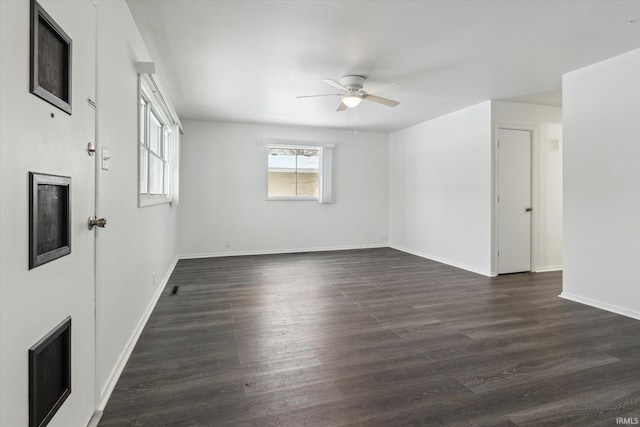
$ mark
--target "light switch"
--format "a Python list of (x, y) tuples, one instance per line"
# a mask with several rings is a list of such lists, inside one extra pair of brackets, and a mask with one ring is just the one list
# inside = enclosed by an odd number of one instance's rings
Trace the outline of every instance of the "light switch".
[(110, 153), (108, 149), (104, 147), (102, 149), (102, 169), (105, 170), (109, 170), (110, 168)]

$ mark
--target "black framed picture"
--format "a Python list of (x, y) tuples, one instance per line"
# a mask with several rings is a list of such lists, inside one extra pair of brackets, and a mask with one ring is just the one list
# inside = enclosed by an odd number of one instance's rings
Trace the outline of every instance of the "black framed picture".
[(44, 174), (29, 172), (30, 189), (29, 194), (29, 270), (71, 253), (71, 235), (70, 231), (71, 209), (71, 177)]
[(42, 427), (46, 426), (71, 393), (71, 317), (69, 316), (29, 349), (29, 427)]
[(40, 5), (35, 0), (31, 0), (31, 13), (30, 92), (41, 98), (71, 115), (71, 98), (72, 40)]

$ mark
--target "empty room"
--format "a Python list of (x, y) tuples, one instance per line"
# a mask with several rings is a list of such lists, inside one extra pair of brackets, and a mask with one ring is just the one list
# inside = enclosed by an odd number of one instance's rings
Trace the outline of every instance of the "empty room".
[(640, 0), (0, 0), (0, 427), (255, 426), (640, 426)]

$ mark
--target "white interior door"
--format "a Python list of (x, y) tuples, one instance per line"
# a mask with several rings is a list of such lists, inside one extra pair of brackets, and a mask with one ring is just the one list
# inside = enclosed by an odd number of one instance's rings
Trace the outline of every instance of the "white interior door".
[(498, 134), (498, 268), (498, 274), (531, 271), (531, 132), (527, 130), (499, 129)]
[[(2, 202), (1, 227), (0, 300), (0, 373), (0, 426), (29, 426), (29, 389), (41, 399), (32, 399), (33, 403), (44, 403), (46, 415), (57, 395), (29, 381), (29, 350), (62, 322), (71, 317), (71, 392), (48, 423), (50, 427), (87, 425), (95, 407), (94, 288), (94, 232), (88, 229), (87, 218), (94, 213), (95, 193), (95, 158), (88, 155), (87, 144), (95, 139), (95, 111), (86, 100), (95, 97), (95, 5), (89, 0), (75, 1), (37, 0), (45, 12), (71, 40), (71, 78), (70, 87), (71, 113), (61, 110), (44, 99), (29, 92), (30, 1), (0, 1), (2, 63), (0, 67), (1, 116), (0, 137), (0, 198)], [(58, 258), (48, 257), (46, 263), (29, 262), (29, 211), (29, 172), (44, 177), (53, 175), (70, 179), (68, 198), (45, 181), (32, 186), (33, 198), (41, 206), (32, 213), (32, 221), (43, 237), (32, 244), (35, 253), (52, 255), (60, 246), (69, 246), (70, 252)], [(43, 23), (36, 38), (40, 44), (39, 58), (63, 50), (57, 31), (47, 30)], [(54, 384), (62, 361), (57, 361), (57, 370), (44, 365), (45, 378), (40, 383)], [(38, 76), (57, 76), (62, 72), (40, 60)], [(66, 99), (65, 89), (47, 84), (43, 77), (38, 79), (39, 85)], [(57, 228), (57, 217), (61, 212), (70, 229)], [(57, 354), (55, 347), (40, 354)], [(67, 215), (67, 199), (70, 209)]]

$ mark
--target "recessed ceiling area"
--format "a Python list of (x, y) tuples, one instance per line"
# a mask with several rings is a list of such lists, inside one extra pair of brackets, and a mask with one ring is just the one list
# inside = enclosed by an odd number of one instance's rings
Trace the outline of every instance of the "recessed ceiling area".
[[(129, 7), (157, 67), (159, 78), (181, 118), (214, 121), (298, 125), (380, 132), (392, 132), (488, 99), (509, 99), (553, 105), (559, 105), (562, 74), (640, 47), (640, 25), (628, 22), (640, 19), (640, 0), (573, 1), (276, 1), (128, 0)], [(295, 98), (300, 95), (335, 93), (322, 79), (338, 80), (345, 75), (366, 76), (365, 86), (397, 82), (402, 89), (380, 95), (401, 102), (396, 108), (364, 101), (355, 109), (336, 112), (340, 97)]]

